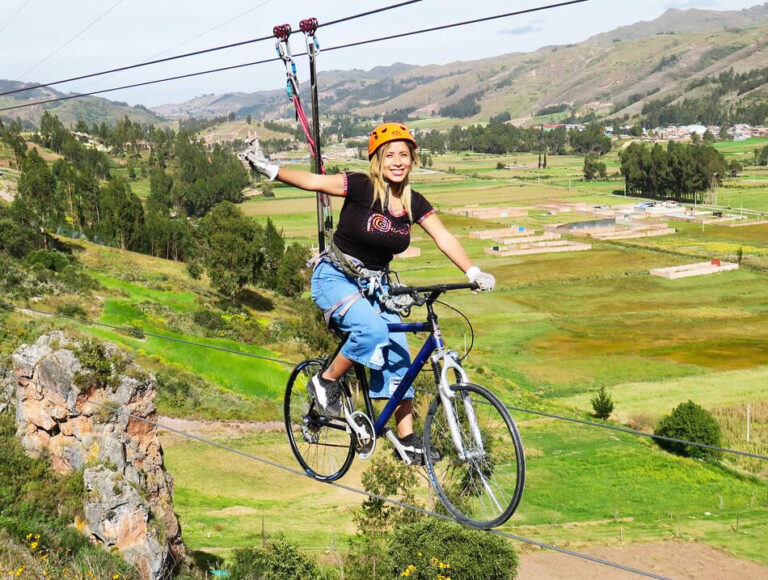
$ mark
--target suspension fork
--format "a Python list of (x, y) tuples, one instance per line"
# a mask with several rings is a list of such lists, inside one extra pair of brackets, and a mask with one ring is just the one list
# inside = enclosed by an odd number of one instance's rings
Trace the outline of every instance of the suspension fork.
[[(469, 395), (461, 395), (470, 431), (474, 444), (472, 450), (467, 449), (461, 437), (461, 429), (454, 411), (454, 404), (457, 404), (455, 391), (451, 390), (450, 385), (456, 383), (468, 383), (468, 377), (458, 360), (458, 355), (454, 352), (441, 348), (432, 355), (431, 360), (433, 371), (438, 388), (439, 396), (445, 412), (452, 440), (461, 460), (464, 460), (484, 454), (484, 448), (481, 434), (473, 404)], [(448, 377), (450, 372), (456, 381), (451, 382)], [(441, 368), (439, 360), (444, 361)]]

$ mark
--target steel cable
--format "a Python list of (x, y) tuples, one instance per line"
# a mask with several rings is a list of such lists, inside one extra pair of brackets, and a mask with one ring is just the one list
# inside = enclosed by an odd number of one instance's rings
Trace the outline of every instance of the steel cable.
[[(140, 329), (128, 328), (55, 313), (48, 312), (26, 307), (22, 307), (6, 302), (0, 301), (0, 307), (29, 312), (52, 317), (61, 318), (87, 325), (100, 326), (130, 335), (138, 336), (145, 335), (160, 339), (219, 351), (283, 364), (294, 368), (298, 363), (217, 346), (204, 344), (159, 334), (146, 332)], [(591, 421), (503, 404), (509, 410), (571, 422), (587, 426), (676, 443), (688, 445), (761, 460), (768, 460), (768, 456), (728, 448), (720, 447), (698, 442), (678, 439), (618, 426), (596, 423)], [(436, 391), (421, 388), (417, 391), (435, 394)]]
[[(137, 416), (117, 408), (107, 405), (76, 395), (77, 400), (100, 407), (114, 413), (147, 423), (161, 429), (222, 449), (275, 468), (297, 475), (305, 477), (311, 480), (394, 505), (429, 516), (456, 523), (453, 518), (427, 509), (336, 482), (320, 482), (302, 471), (289, 467), (268, 459), (174, 428), (146, 418)], [(643, 576), (660, 580), (671, 580), (666, 577), (599, 558), (534, 540), (499, 530), (482, 530), (487, 533), (561, 553), (570, 556)], [(62, 395), (65, 399), (72, 393), (41, 384), (35, 381), (24, 379), (26, 382)], [(0, 374), (7, 377), (16, 377), (15, 373), (0, 367)]]
[[(274, 39), (274, 35), (260, 37), (182, 54), (143, 62), (89, 74), (82, 75), (48, 83), (42, 83), (8, 91), (0, 92), (0, 96), (4, 96), (22, 92), (66, 83), (133, 69), (191, 57), (209, 53), (243, 46)], [(408, 0), (408, 1), (395, 4), (378, 9), (341, 18), (318, 26), (328, 26), (392, 9), (422, 1), (423, 0)], [(196, 74), (206, 74), (220, 70), (229, 70), (225, 68)], [(172, 77), (167, 80), (175, 80), (182, 77)], [(250, 63), (242, 66), (250, 66), (258, 63)], [(160, 80), (153, 81), (153, 83), (164, 82)], [(89, 93), (83, 96), (88, 96), (96, 93)], [(292, 35), (300, 31), (292, 31)]]
[[(78, 98), (82, 98), (99, 94), (176, 80), (252, 66), (280, 60), (275, 58), (246, 63), (164, 78), (78, 94), (0, 108), (0, 111), (12, 110)], [(570, 1), (553, 4), (487, 17), (397, 34), (323, 48), (324, 52), (338, 50), (399, 38), (497, 19), (576, 4), (585, 2), (589, 0), (568, 0)], [(271, 36), (226, 46), (226, 48), (239, 45), (274, 38)], [(193, 55), (197, 53), (190, 53), (186, 55), (153, 61), (147, 64)], [(77, 80), (96, 75), (87, 75), (67, 80)], [(294, 57), (307, 56), (306, 52), (294, 54)], [(103, 74), (125, 69), (114, 69), (99, 74)], [(2, 97), (10, 93), (0, 93)]]

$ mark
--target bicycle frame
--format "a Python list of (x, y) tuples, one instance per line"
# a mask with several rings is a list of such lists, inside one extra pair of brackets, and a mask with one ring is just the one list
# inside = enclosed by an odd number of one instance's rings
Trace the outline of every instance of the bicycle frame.
[[(395, 410), (427, 362), (431, 361), (436, 383), (445, 409), (454, 444), (461, 459), (465, 459), (466, 451), (460, 436), (454, 413), (448, 411), (453, 408), (450, 400), (455, 394), (449, 389), (450, 383), (447, 376), (449, 370), (455, 372), (457, 382), (468, 382), (466, 374), (452, 353), (447, 353), (433, 305), (433, 301), (440, 292), (436, 292), (425, 303), (427, 310), (427, 320), (423, 322), (405, 323), (388, 323), (389, 333), (406, 332), (411, 333), (426, 332), (430, 333), (410, 365), (397, 388), (379, 415), (375, 414), (368, 390), (367, 374), (363, 365), (356, 363), (354, 368), (362, 390), (368, 416), (372, 419), (376, 417), (374, 430), (377, 438), (383, 435)], [(474, 410), (469, 402), (463, 402), (471, 418), (472, 432), (479, 453), (483, 453), (482, 437), (474, 417)], [(343, 346), (342, 340), (333, 356), (335, 357)], [(445, 361), (442, 367), (438, 366), (441, 360)]]

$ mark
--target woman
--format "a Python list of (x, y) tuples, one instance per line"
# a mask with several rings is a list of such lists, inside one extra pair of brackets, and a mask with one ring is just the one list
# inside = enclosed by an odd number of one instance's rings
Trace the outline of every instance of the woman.
[[(398, 123), (386, 123), (379, 126), (370, 134), (368, 148), (370, 174), (348, 172), (333, 175), (322, 175), (279, 167), (265, 159), (260, 153), (249, 157), (252, 166), (261, 174), (299, 188), (345, 198), (329, 251), (323, 254), (315, 267), (312, 278), (312, 298), (329, 320), (349, 336), (339, 353), (324, 370), (311, 379), (308, 388), (324, 415), (338, 417), (341, 411), (341, 377), (357, 362), (371, 368), (370, 393), (372, 398), (390, 398), (411, 362), (405, 333), (388, 334), (387, 323), (399, 321), (399, 315), (386, 309), (367, 286), (369, 280), (388, 268), (393, 256), (409, 247), (411, 224), (418, 223), (435, 242), (439, 249), (482, 290), (489, 291), (494, 288), (495, 278), (474, 266), (460, 243), (444, 226), (429, 202), (409, 186), (409, 175), (417, 160), (415, 139), (406, 127)], [(412, 387), (395, 410), (398, 439), (412, 461), (421, 463), (423, 452), (419, 438), (413, 436), (413, 391)]]

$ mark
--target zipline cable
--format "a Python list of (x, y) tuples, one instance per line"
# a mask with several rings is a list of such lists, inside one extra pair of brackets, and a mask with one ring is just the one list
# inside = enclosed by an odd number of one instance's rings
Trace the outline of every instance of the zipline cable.
[(0, 33), (2, 33), (16, 18), (31, 2), (33, 0), (27, 0), (24, 4), (19, 7), (16, 11), (10, 18), (0, 29)]
[[(294, 368), (298, 363), (217, 346), (204, 344), (159, 334), (146, 332), (131, 328), (122, 327), (61, 314), (48, 312), (26, 307), (17, 306), (13, 304), (0, 301), (0, 308), (6, 308), (25, 312), (25, 311), (56, 318), (60, 318), (87, 325), (100, 326), (137, 337), (142, 335), (203, 348), (284, 364)], [(643, 437), (699, 447), (741, 456), (768, 461), (768, 455), (757, 454), (733, 449), (714, 446), (698, 442), (679, 439), (606, 424), (596, 423), (586, 420), (503, 404), (509, 410), (571, 422), (591, 427), (620, 432)], [(427, 389), (417, 389), (418, 391), (435, 394), (435, 391)]]
[[(156, 59), (169, 52), (191, 42), (240, 18), (272, 2), (272, 0), (266, 0), (226, 20), (203, 31), (152, 56), (151, 59)], [(72, 92), (78, 93), (83, 91), (76, 88), (69, 90)], [(86, 85), (83, 85), (83, 88), (95, 84), (91, 82)], [(116, 72), (106, 77), (108, 79), (117, 74)], [(27, 89), (19, 89), (22, 90), (29, 90)], [(102, 73), (96, 73), (100, 75)]]
[[(160, 423), (86, 398), (75, 394), (77, 400), (100, 407), (113, 413), (125, 416), (177, 434), (239, 455), (244, 457), (293, 474), (305, 477), (315, 482), (331, 486), (360, 495), (395, 505), (402, 508), (447, 521), (457, 523), (453, 518), (430, 510), (336, 482), (320, 482), (304, 472), (255, 455)], [(660, 580), (671, 580), (667, 577), (641, 570), (585, 554), (541, 542), (499, 530), (481, 530), (487, 533), (558, 552), (570, 556), (643, 576)], [(72, 393), (49, 386), (43, 385), (33, 380), (23, 379), (28, 383), (64, 396), (65, 401)], [(1, 375), (17, 378), (15, 374), (7, 369), (0, 368)]]
[[(247, 45), (273, 39), (273, 35), (270, 35), (237, 42), (159, 59), (152, 60), (98, 72), (78, 76), (47, 83), (42, 83), (8, 91), (0, 92), (0, 97), (39, 88), (49, 87), (75, 81), (133, 69), (214, 52)], [(418, 2), (423, 0), (407, 0), (407, 1), (395, 4), (378, 9), (345, 17), (319, 26), (327, 26), (363, 17), (372, 14), (401, 7)], [(220, 70), (229, 70), (226, 68), (213, 70), (207, 72), (216, 72)], [(242, 66), (249, 66), (256, 63), (250, 63)], [(161, 79), (153, 82), (163, 82)], [(83, 96), (90, 96), (90, 93)]]
[[(268, 59), (224, 67), (193, 73), (164, 78), (112, 88), (28, 103), (1, 108), (0, 111), (12, 110), (77, 98), (82, 98), (99, 94), (187, 78), (258, 65), (279, 60), (279, 58)], [(465, 21), (393, 35), (386, 36), (324, 48), (325, 52), (343, 49), (440, 30), (486, 21), (555, 8), (590, 1), (588, 0), (569, 0), (571, 1), (554, 4), (472, 20)], [(235, 46), (256, 41), (246, 41), (229, 46)], [(304, 52), (293, 56), (304, 56), (308, 54)], [(264, 37), (258, 40), (272, 39), (274, 37)], [(9, 93), (0, 93), (1, 97)], [(171, 59), (162, 59), (158, 62)]]
[(349, 43), (333, 47), (325, 48), (325, 52), (359, 46), (382, 41), (406, 37), (414, 35), (437, 31), (504, 18), (556, 8), (577, 4), (589, 1), (590, 0), (569, 0), (564, 2), (515, 11), (497, 15), (432, 27), (409, 32), (380, 37), (373, 39)]
[(16, 80), (18, 80), (25, 75), (38, 67), (70, 44), (106, 16), (120, 4), (125, 0), (117, 0), (114, 4), (94, 20), (77, 33), (67, 41), (30, 68), (29, 68), (19, 75)]

